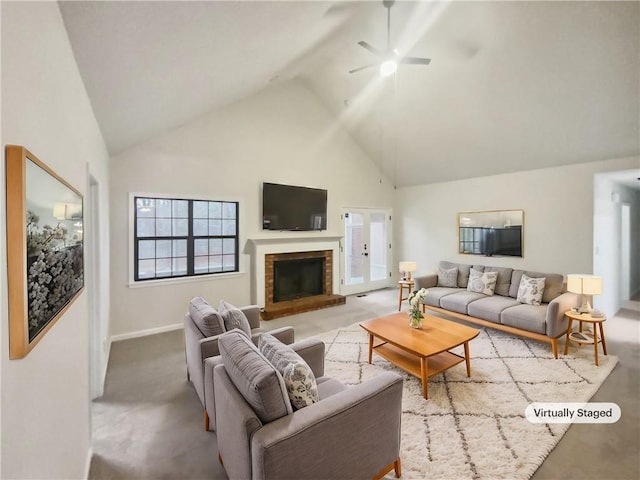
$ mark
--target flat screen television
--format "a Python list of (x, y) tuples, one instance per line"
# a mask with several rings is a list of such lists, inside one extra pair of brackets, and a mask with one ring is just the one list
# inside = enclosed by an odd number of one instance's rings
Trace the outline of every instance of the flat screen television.
[(297, 231), (326, 230), (327, 208), (327, 190), (322, 189), (264, 182), (262, 188), (262, 198), (263, 230)]

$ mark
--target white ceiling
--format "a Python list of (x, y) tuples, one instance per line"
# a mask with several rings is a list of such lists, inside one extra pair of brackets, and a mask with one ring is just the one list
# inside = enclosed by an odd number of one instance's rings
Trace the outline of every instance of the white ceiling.
[(384, 51), (386, 44), (386, 11), (381, 2), (321, 2), (317, 1), (199, 2), (74, 2), (60, 1), (60, 6), (79, 68), (108, 147), (113, 154), (183, 124), (207, 112), (251, 95), (273, 83), (298, 78), (306, 82), (397, 187), (622, 157), (640, 154), (640, 2), (396, 2), (391, 11), (391, 44), (405, 54), (432, 58), (431, 65), (401, 65), (395, 78), (381, 81), (375, 68), (349, 75), (348, 70), (376, 61), (374, 55), (356, 44), (362, 39)]

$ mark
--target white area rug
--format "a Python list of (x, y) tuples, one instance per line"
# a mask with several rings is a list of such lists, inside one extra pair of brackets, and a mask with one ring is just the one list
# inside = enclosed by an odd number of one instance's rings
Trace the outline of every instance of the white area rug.
[[(357, 384), (385, 370), (394, 371), (404, 376), (401, 453), (403, 479), (529, 479), (569, 428), (569, 424), (533, 424), (525, 419), (525, 408), (532, 402), (586, 402), (592, 397), (617, 363), (617, 357), (599, 354), (599, 368), (594, 365), (592, 346), (570, 347), (569, 354), (554, 360), (550, 345), (521, 338), (490, 329), (481, 329), (480, 335), (470, 342), (471, 378), (466, 377), (464, 362), (429, 380), (429, 400), (422, 398), (420, 381), (373, 353), (373, 365), (367, 364), (368, 335), (356, 324), (316, 336), (326, 343), (325, 373), (349, 384)], [(392, 473), (384, 478), (394, 478)]]

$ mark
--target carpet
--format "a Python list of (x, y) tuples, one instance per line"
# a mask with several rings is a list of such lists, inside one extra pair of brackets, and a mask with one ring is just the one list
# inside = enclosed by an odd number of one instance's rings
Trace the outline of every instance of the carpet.
[[(403, 479), (529, 479), (569, 428), (569, 424), (531, 424), (525, 417), (525, 408), (532, 402), (586, 402), (592, 397), (617, 363), (617, 357), (599, 355), (600, 367), (594, 366), (593, 347), (572, 345), (567, 356), (561, 355), (555, 360), (548, 344), (525, 339), (490, 329), (481, 328), (479, 336), (470, 342), (471, 378), (466, 377), (464, 362), (429, 380), (429, 400), (422, 398), (420, 381), (373, 353), (373, 365), (367, 363), (368, 335), (356, 324), (316, 336), (326, 343), (325, 374), (336, 378), (347, 384), (358, 384), (385, 371), (394, 371), (404, 377), (402, 413), (401, 455)], [(463, 354), (461, 346), (453, 352)], [(394, 478), (392, 473), (384, 478)]]

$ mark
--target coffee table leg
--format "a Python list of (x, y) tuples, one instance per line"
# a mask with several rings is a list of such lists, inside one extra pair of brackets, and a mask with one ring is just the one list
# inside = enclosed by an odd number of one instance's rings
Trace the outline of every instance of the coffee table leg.
[(373, 334), (370, 333), (369, 336), (369, 340), (368, 359), (368, 363), (371, 364), (372, 362), (372, 358), (373, 342), (373, 338), (374, 338)]
[(470, 377), (471, 370), (470, 369), (470, 362), (469, 347), (469, 343), (465, 341), (464, 345), (465, 359), (467, 372), (467, 376)]
[(422, 385), (423, 397), (428, 400), (428, 369), (427, 358), (423, 357), (421, 359), (421, 373)]

